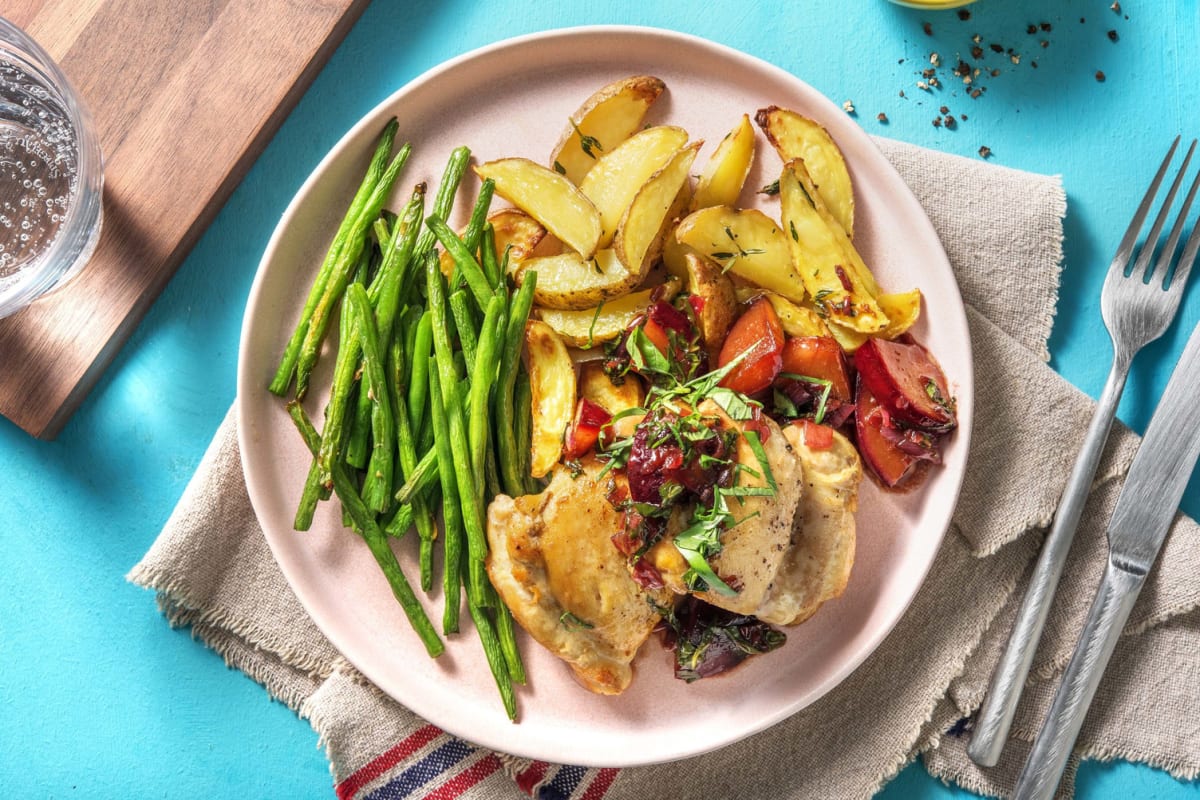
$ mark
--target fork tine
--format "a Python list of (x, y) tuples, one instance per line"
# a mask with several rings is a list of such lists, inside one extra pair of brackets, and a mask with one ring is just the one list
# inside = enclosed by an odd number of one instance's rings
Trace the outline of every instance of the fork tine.
[[(1146, 275), (1147, 268), (1153, 256), (1156, 245), (1166, 220), (1169, 215), (1177, 192), (1187, 169), (1196, 146), (1196, 141), (1194, 140), (1189, 148), (1181, 166), (1172, 183), (1159, 212), (1134, 265), (1132, 271), (1128, 274), (1147, 280), (1151, 279), (1153, 275)], [(1168, 256), (1167, 262), (1171, 261)]]
[[(1164, 247), (1158, 263), (1155, 267), (1155, 274), (1163, 273), (1163, 287), (1181, 292), (1200, 244), (1200, 222), (1194, 225), (1184, 250), (1173, 272), (1167, 273), (1198, 189), (1200, 189), (1200, 172), (1198, 172), (1190, 187), (1171, 233)], [(1193, 148), (1197, 144), (1193, 141)]]
[(1110, 273), (1118, 267), (1123, 269), (1130, 257), (1140, 231), (1153, 200), (1180, 141), (1182, 136), (1177, 135), (1149, 187), (1119, 245), (1110, 268)]

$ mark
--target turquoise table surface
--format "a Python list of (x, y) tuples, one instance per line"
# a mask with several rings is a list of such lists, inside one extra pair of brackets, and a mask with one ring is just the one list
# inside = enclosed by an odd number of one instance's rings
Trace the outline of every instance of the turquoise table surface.
[[(1172, 135), (1200, 135), (1200, 15), (1194, 0), (1124, 0), (1120, 14), (1105, 0), (979, 0), (965, 22), (953, 11), (917, 11), (878, 0), (801, 0), (789, 4), (742, 0), (673, 5), (646, 0), (543, 2), (519, 7), (499, 0), (376, 2), (367, 9), (57, 442), (39, 442), (0, 420), (0, 547), (6, 574), (0, 582), (0, 795), (6, 798), (243, 797), (329, 798), (333, 784), (312, 728), (182, 630), (169, 629), (150, 595), (123, 578), (154, 541), (233, 399), (241, 315), (258, 261), (277, 220), (308, 173), (356, 120), (401, 85), (444, 60), (507, 37), (549, 28), (602, 23), (649, 25), (696, 34), (753, 54), (792, 72), (837, 102), (851, 101), (866, 131), (973, 158), (986, 146), (992, 163), (1062, 176), (1069, 200), (1061, 297), (1051, 345), (1054, 369), (1095, 398), (1102, 388), (1111, 351), (1098, 313), (1101, 281), (1121, 232)], [(1186, 294), (1180, 320), (1137, 360), (1119, 417), (1141, 432), (1188, 333), (1200, 318), (1200, 291)], [(1148, 767), (1086, 762), (1077, 777), (1082, 797), (1196, 798), (1200, 787)], [(967, 797), (929, 778), (918, 761), (901, 772), (881, 793), (886, 798)], [(959, 55), (984, 64), (978, 99), (949, 74)], [(942, 88), (927, 92), (917, 86), (933, 52), (940, 53)], [(1193, 480), (1183, 510), (1200, 516), (1200, 481)], [(931, 124), (943, 104), (958, 118), (954, 129)], [(986, 52), (978, 60), (969, 54), (976, 32)], [(991, 52), (992, 41), (1020, 56)]]

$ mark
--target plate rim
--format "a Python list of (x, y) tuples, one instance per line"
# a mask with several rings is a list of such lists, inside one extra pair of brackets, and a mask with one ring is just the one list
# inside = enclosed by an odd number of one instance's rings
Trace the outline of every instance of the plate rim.
[[(258, 382), (259, 375), (248, 375), (247, 356), (253, 312), (259, 305), (267, 268), (304, 201), (332, 163), (340, 159), (344, 149), (368, 127), (376, 129), (398, 100), (408, 93), (468, 63), (500, 51), (518, 49), (551, 39), (626, 36), (673, 41), (739, 62), (739, 66), (766, 71), (791, 84), (824, 109), (828, 117), (819, 121), (850, 133), (857, 145), (868, 147), (896, 185), (903, 187), (903, 202), (918, 211), (910, 221), (924, 229), (920, 235), (937, 244), (937, 260), (952, 282), (954, 304), (937, 309), (963, 335), (964, 373), (953, 377), (960, 410), (960, 425), (955, 434), (957, 447), (963, 450), (962, 467), (938, 488), (946, 494), (949, 510), (922, 569), (894, 613), (865, 640), (814, 695), (781, 708), (723, 740), (700, 747), (667, 747), (651, 753), (633, 753), (627, 758), (571, 758), (572, 763), (597, 767), (622, 767), (666, 763), (716, 750), (776, 725), (811, 704), (845, 681), (887, 638), (907, 612), (933, 566), (952, 521), (964, 481), (973, 427), (975, 370), (965, 304), (952, 267), (927, 212), (869, 133), (848, 117), (831, 99), (796, 75), (768, 61), (725, 44), (693, 34), (651, 26), (603, 24), (553, 28), (501, 39), (465, 52), (432, 66), (387, 95), (350, 126), (313, 168), (291, 198), (270, 237), (257, 266), (244, 311), (238, 349), (236, 413), (239, 457), (252, 508), (277, 566), (307, 614), (338, 652), (370, 679), (370, 675), (344, 649), (296, 584), (263, 521), (249, 477), (247, 454), (254, 444), (249, 438), (247, 393), (266, 391)], [(448, 732), (490, 748), (524, 757), (554, 761), (562, 758), (473, 735), (469, 724), (445, 719), (430, 720)], [(422, 714), (381, 688), (401, 706)]]

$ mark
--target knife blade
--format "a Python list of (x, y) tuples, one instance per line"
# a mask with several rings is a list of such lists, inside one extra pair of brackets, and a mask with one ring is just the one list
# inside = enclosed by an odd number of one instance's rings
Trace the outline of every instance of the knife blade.
[(1013, 798), (1027, 800), (1053, 797), (1099, 682), (1128, 616), (1166, 537), (1200, 453), (1200, 426), (1195, 417), (1196, 398), (1200, 388), (1200, 325), (1196, 326), (1174, 370), (1129, 470), (1107, 529), (1109, 557), (1105, 572), (1076, 647), (1046, 719), (1018, 779)]

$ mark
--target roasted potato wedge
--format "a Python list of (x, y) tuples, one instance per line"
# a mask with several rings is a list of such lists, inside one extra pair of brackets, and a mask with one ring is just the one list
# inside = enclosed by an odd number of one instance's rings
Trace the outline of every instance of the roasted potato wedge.
[(909, 292), (877, 295), (877, 301), (889, 319), (889, 325), (877, 335), (886, 339), (894, 339), (908, 330), (919, 318), (921, 303), (921, 294), (919, 289), (914, 289)]
[(595, 253), (601, 232), (600, 215), (591, 202), (568, 180), (561, 174), (523, 158), (503, 158), (476, 166), (475, 170), (481, 179), (491, 178), (495, 183), (497, 193), (534, 218), (556, 237), (586, 259), (590, 259)]
[(511, 247), (510, 260), (517, 260), (529, 257), (540, 251), (549, 238), (547, 230), (538, 221), (519, 209), (515, 208), (505, 208), (492, 212), (488, 217), (488, 221), (492, 224), (495, 231), (495, 246), (497, 258), (502, 258), (506, 249)]
[(593, 360), (581, 364), (578, 385), (578, 396), (594, 402), (610, 414), (615, 415), (632, 408), (640, 407), (645, 400), (645, 391), (640, 381), (634, 376), (629, 377), (619, 385), (614, 384), (604, 370), (602, 362)]
[[(505, 252), (510, 248), (510, 264), (540, 252), (545, 247), (544, 242), (548, 244), (558, 244), (552, 237), (548, 237), (545, 227), (520, 209), (514, 208), (505, 208), (492, 212), (488, 217), (488, 222), (492, 224), (495, 232), (495, 248), (497, 259), (502, 259)], [(449, 278), (455, 265), (452, 256), (443, 249), (439, 254), (441, 272)], [(461, 237), (466, 229), (460, 229), (457, 234)]]
[(581, 310), (538, 309), (538, 313), (541, 320), (555, 330), (566, 343), (572, 346), (587, 349), (619, 337), (637, 315), (643, 313), (650, 305), (656, 291), (663, 300), (670, 300), (679, 290), (680, 283), (673, 279), (660, 286), (631, 293), (593, 308)]
[(510, 263), (510, 272), (519, 286), (526, 271), (536, 271), (538, 276), (534, 294), (534, 304), (551, 309), (587, 309), (606, 301), (629, 293), (641, 282), (642, 276), (630, 273), (612, 249), (601, 249), (589, 260), (585, 260), (575, 252), (568, 252), (553, 256), (536, 257)]
[(531, 455), (530, 469), (532, 477), (541, 478), (560, 460), (565, 432), (572, 419), (576, 402), (576, 381), (573, 362), (562, 340), (554, 330), (540, 320), (532, 320), (527, 324), (524, 356), (530, 379), (532, 404)]
[(853, 262), (861, 260), (842, 227), (827, 213), (801, 158), (785, 164), (780, 181), (781, 220), (789, 232), (788, 242), (792, 252), (792, 260), (811, 298), (826, 319), (862, 333), (877, 333), (887, 327), (889, 321), (875, 298), (877, 287), (865, 265), (859, 270)]
[(689, 251), (683, 255), (688, 278), (686, 284), (688, 292), (700, 301), (693, 303), (697, 325), (703, 341), (710, 352), (715, 356), (714, 349), (720, 347), (733, 322), (739, 314), (738, 300), (731, 280), (715, 262), (694, 251)]
[[(594, 402), (614, 417), (627, 410), (641, 407), (645, 399), (645, 389), (636, 375), (627, 375), (620, 385), (614, 384), (605, 372), (601, 361), (590, 361), (581, 364), (578, 385), (578, 396)], [(612, 423), (610, 433), (606, 430), (602, 431), (603, 437), (624, 438), (634, 434), (639, 415), (628, 415)]]
[(604, 248), (610, 245), (623, 216), (644, 184), (657, 172), (665, 166), (675, 153), (687, 144), (689, 134), (681, 128), (669, 126), (657, 126), (638, 132), (599, 158), (594, 166), (584, 177), (578, 187), (597, 209), (601, 216), (602, 233), (597, 247)]
[(603, 153), (609, 152), (639, 129), (648, 110), (666, 88), (664, 82), (652, 76), (634, 76), (613, 82), (592, 94), (571, 117), (552, 153), (550, 161), (552, 168), (565, 176), (577, 186)]
[(755, 150), (755, 137), (748, 115), (743, 115), (739, 123), (720, 142), (699, 178), (691, 205), (692, 210), (723, 205), (733, 206), (737, 203), (753, 162)]
[(825, 204), (849, 236), (853, 236), (854, 201), (852, 183), (842, 153), (828, 133), (821, 125), (795, 112), (773, 106), (758, 110), (755, 120), (785, 163), (797, 158), (803, 159)]
[(796, 301), (804, 299), (805, 284), (793, 269), (792, 255), (787, 238), (776, 224), (762, 212), (754, 209), (738, 210), (728, 206), (716, 206), (693, 212), (679, 223), (675, 234), (678, 241), (719, 264), (722, 269), (740, 278)]
[(695, 143), (677, 151), (667, 164), (644, 183), (637, 193), (618, 226), (612, 246), (628, 270), (644, 278), (650, 267), (659, 256), (670, 213), (681, 190), (689, 180), (689, 171), (701, 143)]
[(788, 336), (795, 337), (830, 336), (829, 328), (814, 309), (793, 302), (773, 292), (765, 292), (764, 295), (771, 304), (784, 331)]

